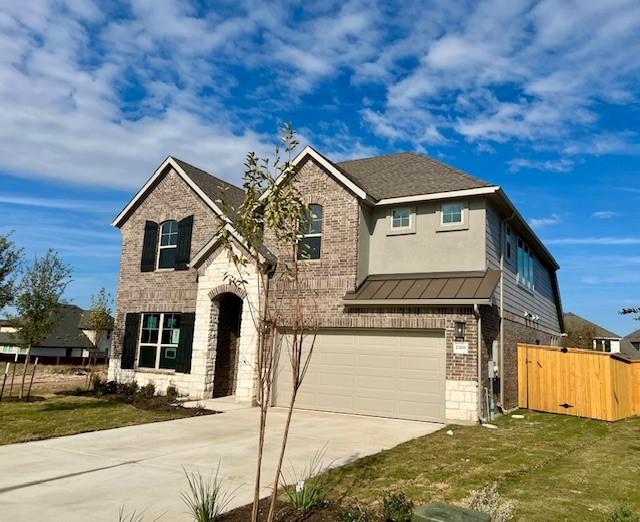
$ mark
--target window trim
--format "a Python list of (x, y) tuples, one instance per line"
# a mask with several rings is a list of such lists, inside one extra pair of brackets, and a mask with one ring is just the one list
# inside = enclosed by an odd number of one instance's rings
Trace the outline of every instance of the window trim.
[[(464, 225), (466, 221), (465, 218), (465, 207), (464, 203), (457, 201), (451, 202), (445, 202), (441, 204), (440, 213), (440, 225), (443, 227), (452, 227)], [(451, 206), (454, 205), (460, 205), (460, 221), (454, 221), (446, 223), (444, 220), (445, 214), (445, 206)]]
[[(517, 238), (516, 243), (516, 261), (515, 265), (516, 269), (516, 278), (518, 285), (527, 290), (531, 291), (535, 291), (535, 257), (531, 248), (525, 241), (520, 238)], [(522, 262), (523, 272), (527, 274), (522, 274), (520, 270), (520, 261), (521, 251), (523, 257)]]
[[(321, 212), (320, 223), (320, 232), (312, 232), (301, 234), (299, 236), (296, 257), (297, 261), (304, 262), (318, 262), (322, 257), (322, 251), (324, 223), (324, 205), (317, 203), (308, 203), (309, 212), (311, 213), (311, 207), (319, 207)], [(300, 241), (307, 238), (320, 238), (320, 243), (318, 251), (318, 257), (308, 257), (310, 258), (300, 257), (300, 249), (299, 247)], [(318, 221), (312, 219), (309, 222)]]
[[(175, 260), (173, 267), (159, 267), (160, 259), (160, 254), (163, 249), (174, 249), (177, 256), (178, 241), (179, 231), (178, 224), (178, 220), (174, 219), (168, 219), (158, 224), (159, 225), (157, 243), (155, 269), (157, 271), (171, 271), (175, 270)], [(176, 241), (174, 245), (162, 245), (163, 227), (167, 224), (172, 222), (175, 223), (176, 227), (175, 238), (176, 236)], [(174, 233), (170, 233), (170, 235), (174, 235)]]
[[(135, 365), (134, 367), (136, 371), (168, 372), (175, 373), (175, 368), (159, 368), (162, 346), (176, 348), (176, 361), (178, 357), (179, 339), (177, 343), (162, 343), (162, 334), (165, 315), (177, 315), (181, 316), (182, 312), (161, 312), (149, 311), (140, 313), (140, 322), (136, 350)], [(146, 315), (159, 315), (158, 339), (156, 343), (142, 343), (142, 333), (144, 329), (144, 321)], [(143, 345), (156, 348), (154, 367), (139, 366), (141, 348)]]
[[(387, 235), (397, 235), (414, 234), (416, 231), (416, 222), (417, 220), (415, 207), (402, 206), (400, 207), (391, 208), (388, 212), (388, 230)], [(400, 211), (409, 211), (409, 226), (394, 226), (394, 213)]]
[[(436, 210), (436, 232), (444, 232), (465, 230), (469, 230), (469, 205), (467, 201), (461, 200), (448, 200), (440, 202), (440, 203)], [(461, 205), (461, 222), (445, 223), (444, 220), (444, 207), (448, 205), (454, 205), (452, 204)]]

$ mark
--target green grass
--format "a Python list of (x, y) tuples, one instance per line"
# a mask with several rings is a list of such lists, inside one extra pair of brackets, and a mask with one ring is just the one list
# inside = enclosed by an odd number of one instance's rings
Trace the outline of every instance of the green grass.
[(43, 401), (33, 402), (0, 402), (0, 444), (6, 444), (36, 440), (71, 434), (187, 417), (197, 414), (196, 410), (180, 408), (143, 409), (119, 400), (80, 396), (54, 396)]
[[(640, 514), (640, 489), (637, 484), (640, 473), (640, 417), (612, 423), (566, 416), (525, 412), (525, 419), (516, 420), (508, 416), (495, 421), (500, 429), (492, 430), (478, 426), (470, 427), (449, 426), (431, 435), (419, 438), (329, 472), (335, 499), (372, 506), (377, 505), (387, 491), (402, 491), (419, 505), (437, 499), (459, 504), (472, 493), (497, 480), (500, 496), (515, 503), (515, 520), (602, 520), (603, 515), (623, 502)], [(453, 429), (454, 436), (445, 434), (448, 429)]]

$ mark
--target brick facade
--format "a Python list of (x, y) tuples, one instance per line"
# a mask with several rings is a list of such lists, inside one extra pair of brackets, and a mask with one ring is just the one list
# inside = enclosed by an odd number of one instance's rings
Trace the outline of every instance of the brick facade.
[[(196, 307), (197, 283), (197, 270), (191, 269), (182, 271), (168, 270), (159, 270), (152, 272), (142, 272), (140, 267), (145, 221), (150, 220), (159, 223), (171, 219), (180, 220), (190, 215), (194, 215), (191, 248), (191, 255), (197, 253), (218, 229), (220, 222), (213, 212), (188, 186), (173, 169), (169, 169), (159, 180), (154, 188), (132, 213), (121, 228), (122, 240), (122, 250), (109, 376), (113, 378), (134, 378), (133, 370), (120, 370), (120, 360), (124, 331), (124, 318), (127, 312), (194, 312)], [(141, 385), (152, 379), (161, 391), (170, 381), (175, 385), (187, 380), (190, 386), (191, 377), (165, 370), (137, 370), (134, 375)]]
[(516, 408), (518, 404), (518, 383), (517, 360), (517, 343), (552, 345), (557, 337), (557, 335), (542, 329), (509, 312), (505, 312), (504, 323), (504, 359), (503, 363), (504, 393), (504, 406), (507, 410)]

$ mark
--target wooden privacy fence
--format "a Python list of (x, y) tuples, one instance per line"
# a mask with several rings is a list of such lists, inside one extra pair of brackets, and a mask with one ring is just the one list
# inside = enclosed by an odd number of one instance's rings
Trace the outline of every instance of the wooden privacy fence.
[(540, 411), (565, 414), (604, 420), (613, 421), (640, 414), (640, 361), (629, 361), (614, 354), (573, 348), (567, 349), (556, 347), (518, 344), (518, 391), (520, 407)]

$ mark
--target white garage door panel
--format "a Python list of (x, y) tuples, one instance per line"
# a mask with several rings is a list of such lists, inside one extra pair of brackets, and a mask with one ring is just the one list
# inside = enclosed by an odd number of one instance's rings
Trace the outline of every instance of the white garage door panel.
[[(446, 361), (445, 340), (441, 331), (383, 331), (335, 330), (331, 331), (320, 331), (317, 336), (310, 365), (296, 402), (298, 408), (442, 422), (445, 420), (445, 365)], [(291, 393), (290, 362), (286, 351), (291, 339), (285, 336), (276, 378), (275, 403), (280, 406), (287, 406)]]

